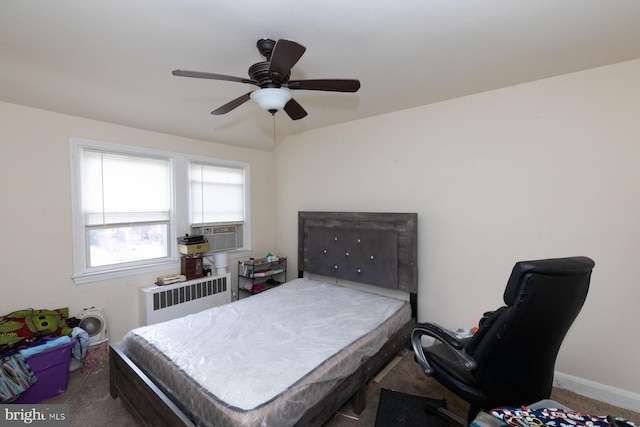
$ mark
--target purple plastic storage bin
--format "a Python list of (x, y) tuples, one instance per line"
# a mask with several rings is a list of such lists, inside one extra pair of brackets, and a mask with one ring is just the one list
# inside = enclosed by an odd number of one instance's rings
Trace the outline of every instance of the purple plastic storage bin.
[(67, 390), (69, 367), (71, 359), (71, 351), (76, 341), (72, 341), (68, 343), (48, 349), (26, 358), (26, 361), (36, 376), (38, 380), (17, 398), (11, 403), (30, 404), (36, 404), (42, 401), (63, 393)]

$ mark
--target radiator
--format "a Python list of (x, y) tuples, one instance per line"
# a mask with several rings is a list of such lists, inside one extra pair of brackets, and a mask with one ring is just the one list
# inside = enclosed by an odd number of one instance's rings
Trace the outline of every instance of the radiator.
[(168, 285), (140, 288), (139, 300), (140, 310), (140, 325), (148, 325), (180, 317), (231, 302), (231, 273), (221, 275), (205, 277)]

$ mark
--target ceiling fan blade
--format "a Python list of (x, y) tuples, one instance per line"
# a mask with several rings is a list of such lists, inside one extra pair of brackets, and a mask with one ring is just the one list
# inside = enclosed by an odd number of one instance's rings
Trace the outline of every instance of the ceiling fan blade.
[(250, 92), (249, 92), (237, 98), (222, 106), (211, 112), (212, 115), (221, 115), (226, 113), (236, 108), (249, 100), (250, 100)]
[[(289, 74), (292, 68), (299, 60), (306, 50), (304, 46), (292, 41), (284, 39), (277, 40), (270, 59), (270, 64), (268, 72), (271, 78), (280, 82), (284, 81)], [(279, 80), (277, 76), (282, 76)]]
[(289, 81), (287, 88), (294, 90), (315, 90), (324, 91), (347, 92), (355, 92), (359, 90), (360, 86), (359, 80), (347, 79), (316, 79), (314, 80), (299, 80)]
[(293, 120), (297, 120), (301, 119), (307, 115), (307, 113), (304, 109), (298, 102), (291, 98), (284, 106), (284, 110), (289, 116)]
[(250, 79), (238, 77), (219, 74), (205, 72), (182, 70), (176, 70), (172, 71), (173, 76), (177, 76), (218, 80), (230, 81), (251, 84), (257, 85), (258, 83), (255, 81)]

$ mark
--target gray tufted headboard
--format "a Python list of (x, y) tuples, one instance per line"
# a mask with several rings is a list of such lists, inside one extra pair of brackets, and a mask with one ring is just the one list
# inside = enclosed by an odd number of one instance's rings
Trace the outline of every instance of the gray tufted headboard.
[(306, 272), (405, 291), (412, 294), (412, 300), (417, 292), (417, 213), (326, 212), (307, 212), (301, 211), (298, 215), (298, 260), (299, 278)]

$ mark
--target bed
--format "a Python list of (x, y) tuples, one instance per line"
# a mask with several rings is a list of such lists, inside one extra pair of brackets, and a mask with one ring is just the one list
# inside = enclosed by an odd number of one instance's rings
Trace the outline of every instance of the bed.
[[(143, 425), (320, 426), (351, 398), (356, 414), (363, 410), (366, 383), (403, 348), (408, 346), (410, 333), (415, 323), (417, 294), (417, 214), (397, 213), (298, 212), (298, 278), (269, 291), (222, 306), (160, 324), (133, 329), (121, 343), (110, 345), (110, 385), (112, 397), (122, 399)], [(381, 294), (357, 289), (363, 283), (383, 290)]]

